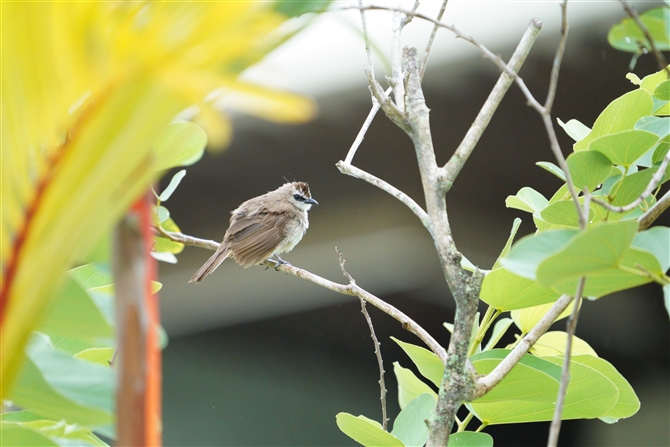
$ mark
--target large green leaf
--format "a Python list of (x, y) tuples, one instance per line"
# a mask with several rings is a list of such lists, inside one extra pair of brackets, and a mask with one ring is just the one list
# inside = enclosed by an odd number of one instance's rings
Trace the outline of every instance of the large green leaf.
[[(529, 401), (553, 401), (558, 391), (561, 374), (561, 368), (538, 357), (526, 354), (502, 381), (487, 394), (477, 399), (472, 403), (488, 403), (512, 400)], [(484, 351), (469, 358), (479, 374), (488, 374), (512, 351), (505, 349), (495, 349), (490, 351)]]
[[(553, 203), (549, 205), (539, 213), (543, 220), (549, 223), (563, 227), (579, 227), (579, 217), (574, 202), (571, 200), (566, 200)], [(594, 214), (593, 210), (590, 208), (589, 213), (588, 222), (592, 221)], [(579, 154), (587, 154), (590, 152), (580, 152)]]
[(559, 251), (543, 259), (538, 266), (536, 272), (538, 281), (545, 286), (550, 287), (567, 279), (576, 278), (610, 268), (616, 268), (631, 244), (637, 231), (638, 225), (636, 221), (614, 224), (603, 224), (590, 228), (574, 237)]
[(437, 355), (430, 351), (422, 347), (401, 341), (394, 337), (389, 337), (400, 346), (411, 359), (417, 367), (420, 373), (438, 387), (441, 385), (444, 371), (444, 365)]
[[(10, 396), (16, 405), (25, 408), (30, 408), (33, 412), (53, 420), (65, 419), (69, 422), (96, 429), (113, 438), (113, 431), (107, 427), (114, 422), (114, 414), (109, 409), (111, 405), (112, 397), (107, 390), (101, 394), (89, 385), (98, 381), (99, 377), (83, 377), (79, 368), (68, 364), (67, 374), (71, 376), (70, 388), (81, 386), (77, 397), (86, 401), (101, 402), (106, 401), (108, 395), (108, 401), (104, 405), (107, 410), (84, 405), (76, 402), (60, 392), (54, 387), (62, 384), (56, 380), (55, 386), (47, 380), (46, 373), (50, 379), (54, 379), (54, 371), (45, 371), (41, 369), (58, 363), (59, 357), (42, 354), (49, 348), (44, 346), (44, 342), (38, 340), (34, 350), (28, 349), (29, 355), (25, 362)], [(110, 369), (106, 368), (107, 374), (114, 376)], [(90, 397), (84, 395), (89, 391), (94, 395)], [(63, 386), (68, 392), (68, 383)], [(110, 385), (103, 385), (108, 391)], [(83, 381), (80, 383), (71, 383), (79, 380)], [(78, 361), (77, 365), (87, 362)], [(33, 362), (33, 357), (40, 363)], [(113, 383), (113, 377), (108, 379)]]
[[(625, 18), (619, 23), (612, 26), (609, 31), (608, 36), (608, 42), (615, 48), (619, 50), (635, 53), (641, 53), (644, 47), (646, 52), (650, 52), (652, 48), (646, 36), (633, 18)], [(639, 18), (649, 33), (653, 41), (656, 48), (661, 51), (666, 51), (670, 49), (670, 27), (669, 23), (670, 19), (670, 12), (667, 7), (653, 9), (639, 15)]]
[(463, 432), (454, 433), (450, 435), (449, 444), (452, 447), (493, 447), (493, 438), (489, 434), (480, 432), (463, 431)]
[(177, 166), (186, 166), (191, 165), (198, 161), (202, 157), (207, 141), (207, 135), (199, 126), (191, 122), (173, 122), (165, 128), (155, 140), (153, 145), (154, 157), (153, 169), (159, 171), (171, 168)]
[(670, 228), (661, 226), (656, 226), (645, 231), (638, 233), (632, 243), (632, 246), (644, 250), (651, 252), (655, 256), (659, 263), (662, 272), (667, 272), (670, 267)]
[(627, 176), (615, 183), (612, 187), (611, 192), (616, 192), (616, 195), (612, 201), (612, 204), (616, 206), (624, 206), (633, 202), (644, 192), (656, 170), (656, 168), (648, 168)]
[[(550, 331), (541, 336), (531, 349), (531, 353), (537, 356), (548, 356), (563, 355), (565, 351), (567, 339), (567, 333), (562, 331)], [(597, 354), (589, 344), (576, 336), (573, 336), (571, 347), (571, 355), (589, 355), (598, 358)]]
[(667, 101), (670, 100), (670, 80), (667, 80), (658, 85), (656, 89), (654, 90), (653, 95), (655, 97), (661, 100)]
[(105, 286), (113, 284), (113, 278), (111, 272), (108, 267), (107, 263), (94, 263), (92, 264), (86, 264), (73, 269), (68, 272), (70, 277), (76, 281), (83, 289), (88, 290), (92, 288)]
[(604, 155), (614, 164), (629, 167), (644, 154), (657, 144), (660, 139), (657, 134), (644, 130), (629, 129), (624, 131), (609, 134), (596, 138), (590, 143), (589, 148), (592, 151), (596, 151)]
[(566, 229), (546, 231), (538, 234), (526, 236), (515, 243), (507, 256), (501, 260), (501, 264), (508, 270), (517, 275), (528, 279), (535, 280), (537, 267), (544, 260), (567, 245), (570, 240), (578, 234), (578, 230)]
[(625, 94), (611, 102), (603, 111), (596, 120), (590, 133), (574, 145), (574, 151), (580, 151), (587, 150), (592, 141), (599, 137), (631, 129), (639, 119), (645, 116), (651, 115), (653, 105), (653, 101), (650, 93), (642, 89), (638, 89)]
[(576, 187), (582, 190), (592, 191), (608, 177), (611, 171), (612, 164), (608, 158), (599, 152), (593, 151), (582, 151), (571, 154), (566, 161), (568, 165), (571, 177)]
[[(599, 358), (588, 356), (575, 356), (570, 365), (570, 380), (566, 395), (562, 417), (564, 420), (585, 418), (589, 419), (602, 417), (615, 409), (621, 394), (616, 382), (609, 378), (610, 371), (606, 374), (599, 369), (606, 369), (600, 365), (608, 363)], [(514, 399), (513, 395), (508, 400), (486, 403), (473, 402), (468, 405), (481, 421), (489, 425), (511, 423), (548, 421), (553, 418), (556, 396), (556, 393), (545, 400), (528, 400)], [(541, 357), (545, 363), (553, 363), (560, 371), (563, 360), (562, 356)], [(631, 402), (627, 397), (624, 402)]]
[(426, 421), (430, 419), (436, 404), (435, 398), (431, 394), (425, 393), (418, 396), (413, 400), (399, 413), (394, 422), (391, 434), (401, 441), (406, 446), (415, 446), (420, 447), (425, 444), (429, 435), (429, 430)]
[(524, 308), (556, 301), (560, 295), (552, 289), (541, 285), (536, 281), (518, 276), (504, 268), (500, 268), (490, 272), (484, 279), (480, 293), (480, 299), (494, 308), (504, 311)]
[(427, 393), (437, 399), (437, 394), (425, 383), (416, 377), (416, 375), (410, 370), (402, 367), (397, 361), (393, 363), (395, 376), (398, 383), (398, 397), (400, 409), (403, 409), (412, 401), (421, 394)]
[[(628, 289), (652, 282), (652, 278), (648, 276), (646, 272), (651, 272), (657, 275), (661, 274), (660, 266), (655, 256), (649, 252), (631, 247), (621, 259), (617, 267), (612, 267), (589, 273), (587, 279), (583, 293), (584, 296), (598, 298), (614, 292)], [(573, 277), (572, 279), (566, 279), (553, 285), (554, 289), (561, 293), (574, 294), (577, 287), (578, 279)]]
[(42, 434), (37, 430), (27, 427), (25, 427), (21, 424), (10, 422), (0, 422), (0, 439), (2, 439), (3, 446), (9, 446), (34, 447), (38, 446), (43, 447), (57, 447), (59, 444)]
[(348, 413), (341, 412), (336, 415), (336, 422), (340, 430), (345, 434), (363, 446), (374, 447), (404, 447), (404, 444), (397, 438), (390, 433), (383, 430), (381, 424), (363, 416), (354, 416)]
[(88, 294), (75, 280), (68, 278), (65, 283), (56, 294), (55, 301), (44, 322), (40, 325), (40, 330), (50, 335), (73, 338), (88, 341), (98, 338), (113, 337), (113, 330), (95, 303)]
[[(553, 303), (549, 303), (541, 305), (512, 311), (510, 316), (511, 316), (515, 324), (522, 332), (524, 334), (528, 333), (549, 311), (553, 305)], [(574, 301), (556, 318), (555, 322), (570, 315), (573, 311), (575, 302)]]
[(544, 196), (530, 187), (522, 187), (515, 196), (508, 196), (506, 200), (506, 206), (509, 208), (513, 208), (532, 213), (543, 210), (545, 208), (548, 202)]

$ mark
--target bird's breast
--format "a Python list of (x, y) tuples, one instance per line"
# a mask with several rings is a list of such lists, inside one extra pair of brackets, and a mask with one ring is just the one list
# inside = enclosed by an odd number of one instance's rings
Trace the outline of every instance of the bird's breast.
[(308, 222), (306, 214), (304, 216), (300, 215), (292, 219), (287, 219), (285, 230), (285, 238), (277, 247), (275, 251), (276, 254), (286, 253), (292, 250), (300, 241), (303, 237), (308, 227)]

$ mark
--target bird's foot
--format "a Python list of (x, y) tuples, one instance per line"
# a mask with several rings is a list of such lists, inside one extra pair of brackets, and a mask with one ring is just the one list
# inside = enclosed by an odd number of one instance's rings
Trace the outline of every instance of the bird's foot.
[(274, 257), (276, 258), (276, 262), (275, 267), (274, 267), (276, 271), (279, 271), (279, 266), (282, 265), (286, 265), (291, 266), (291, 264), (287, 261), (284, 260), (277, 255), (275, 253)]

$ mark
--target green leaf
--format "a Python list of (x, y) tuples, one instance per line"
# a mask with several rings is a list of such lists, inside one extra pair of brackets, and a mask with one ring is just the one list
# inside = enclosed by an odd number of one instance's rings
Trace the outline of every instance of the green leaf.
[(454, 433), (450, 435), (449, 444), (452, 447), (493, 447), (493, 438), (489, 434), (480, 432), (463, 431), (463, 432)]
[(33, 447), (37, 446), (44, 447), (49, 447), (53, 446), (58, 447), (58, 444), (36, 430), (26, 427), (21, 424), (2, 421), (4, 422), (0, 422), (0, 439), (2, 439), (3, 446), (10, 446)]
[(540, 161), (542, 162), (536, 162), (536, 165), (539, 166), (549, 172), (553, 174), (560, 179), (560, 180), (565, 181), (565, 175), (562, 169), (556, 165), (550, 162), (544, 162)]
[[(670, 141), (670, 121), (670, 117), (646, 116), (637, 121), (635, 125), (635, 129), (651, 132), (659, 136), (662, 141)], [(665, 81), (669, 83), (670, 81)]]
[(572, 179), (576, 187), (582, 190), (592, 191), (606, 179), (608, 178), (612, 168), (612, 164), (606, 156), (598, 152), (592, 151), (584, 151), (571, 154), (566, 161), (568, 165)]
[(566, 229), (546, 231), (542, 233), (526, 236), (515, 243), (507, 256), (501, 260), (502, 265), (511, 272), (517, 275), (528, 279), (535, 280), (537, 267), (542, 261), (563, 248), (572, 238), (578, 234), (577, 230)]
[(115, 377), (114, 372), (108, 367), (104, 367), (88, 362), (78, 360), (54, 350), (50, 345), (48, 339), (39, 336), (33, 338), (26, 350), (27, 355), (30, 359), (41, 372), (44, 379), (52, 389), (64, 397), (79, 405), (113, 414), (115, 405), (113, 401)]
[(183, 178), (186, 174), (186, 170), (183, 169), (174, 174), (165, 190), (160, 194), (159, 199), (162, 203), (168, 200), (174, 192), (180, 183)]
[(670, 148), (670, 143), (662, 142), (661, 142), (654, 151), (651, 162), (654, 164), (660, 163), (665, 157), (667, 153)]
[(513, 225), (506, 243), (498, 257), (492, 269), (496, 269), (501, 267), (500, 259), (506, 256), (509, 252), (511, 248), (514, 239), (522, 221), (518, 218), (514, 218)]
[(657, 86), (652, 95), (661, 100), (665, 100), (666, 101), (670, 100), (670, 80), (666, 80)]
[(102, 347), (98, 348), (88, 348), (77, 353), (72, 357), (74, 358), (87, 361), (101, 365), (107, 367), (109, 367), (115, 352), (115, 349), (111, 347)]
[(667, 272), (670, 267), (670, 228), (661, 226), (657, 226), (637, 234), (631, 246), (651, 252), (655, 256), (659, 263), (662, 272)]
[(434, 397), (431, 394), (425, 393), (418, 396), (407, 405), (398, 415), (393, 424), (393, 429), (390, 433), (401, 441), (406, 446), (422, 446), (426, 443), (429, 433), (428, 424), (425, 422), (430, 419), (436, 404)]
[[(561, 226), (574, 227), (579, 227), (579, 217), (574, 202), (570, 200), (556, 202), (549, 205), (540, 213), (541, 218), (548, 223)], [(589, 223), (593, 218), (593, 210), (589, 210)]]
[(657, 144), (659, 140), (659, 136), (654, 133), (643, 130), (630, 129), (616, 133), (605, 135), (593, 140), (589, 147), (590, 150), (599, 152), (606, 156), (613, 164), (629, 167), (644, 154)]
[[(645, 271), (651, 272), (657, 275), (662, 275), (658, 261), (654, 255), (646, 251), (631, 247), (625, 254), (618, 264), (623, 268), (616, 267), (608, 268), (588, 274), (583, 296), (598, 298), (620, 290), (624, 290), (652, 282), (652, 279), (646, 275)], [(572, 278), (554, 284), (553, 288), (560, 293), (574, 294), (577, 286), (578, 279)], [(641, 270), (640, 266), (646, 270)]]
[[(488, 393), (472, 402), (473, 404), (498, 402), (511, 400), (526, 401), (553, 402), (557, 396), (561, 374), (561, 368), (552, 363), (538, 357), (527, 354), (522, 357), (520, 361), (501, 382)], [(495, 349), (474, 355), (470, 359), (479, 374), (488, 374), (512, 351), (505, 349)]]
[(422, 375), (438, 387), (441, 385), (444, 371), (444, 365), (437, 355), (430, 351), (422, 347), (401, 341), (394, 337), (389, 337), (399, 345), (415, 364)]
[(276, 11), (290, 17), (296, 17), (306, 13), (319, 13), (327, 10), (330, 0), (304, 0), (300, 1), (290, 0), (277, 0), (274, 5)]
[(200, 127), (193, 123), (189, 122), (174, 122), (167, 126), (155, 141), (153, 146), (154, 150), (154, 170), (160, 171), (172, 168), (178, 166), (186, 166), (191, 165), (198, 161), (202, 157), (207, 141), (207, 135)]
[[(552, 307), (554, 303), (550, 303), (512, 311), (510, 314), (516, 326), (521, 330), (523, 334), (527, 334), (549, 311)], [(557, 317), (555, 321), (565, 318), (573, 312), (575, 302), (574, 301)]]
[[(44, 378), (43, 373), (33, 361), (30, 355), (25, 361), (9, 397), (17, 405), (24, 408), (30, 408), (35, 413), (54, 420), (64, 419), (70, 422), (98, 430), (112, 423), (114, 419), (113, 413), (81, 405), (69, 399), (55, 390)], [(106, 435), (113, 437), (113, 431), (107, 430)], [(85, 378), (85, 383), (90, 383), (91, 378)], [(77, 371), (73, 371), (74, 375), (78, 377)], [(112, 374), (111, 370), (107, 368), (108, 373)], [(111, 403), (111, 395), (109, 398)]]
[(650, 115), (653, 107), (653, 101), (651, 95), (646, 91), (642, 89), (638, 89), (625, 94), (611, 102), (603, 111), (595, 121), (593, 128), (589, 134), (574, 145), (575, 152), (589, 149), (591, 142), (599, 137), (619, 132), (633, 128), (635, 123), (642, 117)]
[(512, 318), (502, 318), (496, 322), (490, 337), (486, 345), (483, 350), (486, 351), (493, 349), (500, 340), (504, 335), (513, 322)]
[(484, 302), (497, 309), (504, 311), (524, 308), (556, 301), (561, 296), (557, 292), (541, 285), (536, 281), (521, 277), (512, 273), (504, 268), (493, 270), (493, 271), (486, 276), (483, 281), (480, 293), (480, 299)]
[(113, 337), (114, 333), (101, 311), (85, 290), (71, 278), (67, 278), (64, 285), (56, 293), (53, 306), (40, 326), (39, 330), (57, 336), (74, 338), (89, 341), (98, 338)]
[(382, 429), (381, 425), (363, 416), (356, 417), (348, 413), (341, 412), (336, 415), (336, 421), (339, 429), (345, 434), (363, 446), (378, 447), (404, 447), (404, 444), (396, 437)]
[(393, 362), (394, 371), (398, 384), (398, 396), (400, 409), (403, 409), (413, 400), (420, 395), (426, 393), (431, 394), (437, 401), (437, 394), (425, 383), (418, 379), (412, 371), (401, 366), (398, 362)]
[(558, 123), (571, 138), (575, 141), (581, 140), (587, 136), (591, 130), (589, 127), (574, 119), (569, 120), (567, 123), (563, 123), (560, 119), (556, 118)]
[[(599, 370), (606, 361), (592, 356), (575, 356), (570, 364), (570, 371), (571, 379), (568, 386), (562, 417), (563, 420), (578, 419), (591, 419), (606, 415), (615, 408), (621, 393), (613, 380)], [(480, 420), (489, 425), (509, 423), (549, 421), (553, 418), (556, 394), (543, 401), (539, 400), (533, 401), (516, 400), (512, 397), (506, 401), (487, 403), (472, 402), (468, 406), (473, 409)], [(562, 356), (541, 357), (546, 363), (552, 363), (560, 370), (563, 360)]]
[[(541, 336), (531, 349), (531, 353), (537, 356), (549, 356), (564, 355), (567, 339), (567, 333), (562, 331), (550, 331)], [(598, 358), (597, 354), (589, 344), (576, 336), (573, 336), (571, 351), (571, 356), (582, 355), (589, 355)]]
[[(642, 53), (642, 47), (646, 52), (650, 52), (652, 48), (644, 33), (633, 19), (629, 18), (625, 18), (618, 24), (612, 26), (608, 34), (608, 41), (610, 45), (619, 50), (635, 53)], [(668, 22), (668, 13), (667, 8), (657, 8), (641, 14), (639, 18), (646, 28), (654, 42), (655, 47), (660, 51), (667, 51), (670, 47), (670, 42), (668, 36), (670, 33)]]
[(652, 94), (659, 85), (670, 78), (667, 72), (663, 69), (657, 72), (644, 77), (639, 87)]
[(113, 278), (107, 264), (95, 263), (93, 264), (86, 264), (76, 268), (72, 269), (68, 272), (70, 277), (76, 281), (80, 286), (86, 290), (88, 290), (92, 288), (105, 286), (113, 284)]
[(613, 185), (610, 192), (616, 192), (616, 195), (612, 201), (612, 205), (619, 206), (625, 206), (635, 201), (645, 190), (649, 184), (657, 168), (651, 168), (649, 169), (645, 169), (623, 178)]
[(547, 199), (538, 192), (529, 187), (522, 187), (515, 196), (508, 196), (506, 200), (506, 206), (509, 208), (513, 208), (532, 213), (543, 210), (547, 203)]
[(616, 268), (633, 241), (638, 227), (637, 220), (614, 224), (603, 224), (590, 228), (571, 239), (560, 251), (545, 258), (538, 264), (536, 273), (538, 281), (545, 286), (550, 287), (567, 279), (576, 278), (590, 274), (610, 268)]

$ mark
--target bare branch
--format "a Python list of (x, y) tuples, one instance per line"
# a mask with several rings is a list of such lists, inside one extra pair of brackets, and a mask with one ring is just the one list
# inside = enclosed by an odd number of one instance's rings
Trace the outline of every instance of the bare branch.
[[(311, 282), (332, 291), (346, 295), (357, 296), (380, 310), (400, 322), (404, 329), (414, 334), (421, 340), (446, 364), (447, 357), (446, 350), (426, 331), (417, 323), (405, 314), (393, 306), (363, 289), (354, 283), (346, 285), (336, 283), (314, 274), (306, 270), (287, 264), (279, 264), (272, 260), (268, 259), (265, 264), (283, 272)], [(194, 246), (215, 251), (219, 245), (215, 242), (201, 239), (179, 233), (162, 231), (163, 236), (173, 241), (182, 243), (188, 246)]]
[(549, 114), (551, 111), (555, 97), (555, 93), (556, 93), (560, 68), (566, 45), (568, 33), (567, 10), (567, 0), (564, 0), (561, 4), (561, 36), (560, 40), (553, 63), (548, 92), (544, 107)]
[[(514, 81), (510, 75), (503, 72), (488, 97), (468, 131), (451, 158), (444, 167), (444, 177), (441, 182), (445, 187), (445, 194), (450, 188), (476, 146), (507, 91)], [(513, 71), (518, 72), (523, 64), (533, 45), (542, 27), (542, 22), (538, 19), (532, 19), (521, 40), (510, 60), (508, 65)]]
[(497, 366), (487, 375), (477, 380), (477, 389), (473, 399), (483, 396), (496, 386), (511, 370), (549, 328), (563, 311), (570, 305), (574, 298), (568, 295), (563, 295), (558, 299), (547, 313), (535, 326)]
[(670, 205), (670, 190), (662, 196), (663, 197), (638, 219), (639, 223), (639, 230), (642, 231), (648, 228)]
[(667, 167), (670, 162), (670, 150), (664, 158), (661, 164), (650, 180), (649, 183), (643, 192), (632, 202), (623, 206), (614, 206), (603, 200), (593, 197), (592, 200), (608, 210), (614, 212), (621, 213), (630, 211), (634, 209), (653, 193), (653, 192), (658, 186), (664, 177)]
[(390, 118), (397, 124), (402, 123), (403, 113), (390, 98), (388, 95), (383, 92), (379, 83), (370, 74), (366, 69), (366, 73), (368, 77), (370, 89), (372, 94), (386, 114)]
[(403, 192), (381, 179), (345, 162), (339, 161), (336, 165), (341, 173), (357, 178), (361, 179), (381, 189), (396, 198), (408, 207), (421, 221), (426, 228), (430, 229), (430, 219), (427, 213), (411, 198)]
[[(421, 79), (423, 79), (431, 49), (437, 32), (440, 27), (438, 25), (434, 25), (433, 29), (430, 36), (425, 49), (421, 65), (420, 71), (420, 75)], [(441, 21), (447, 5), (448, 0), (443, 0), (440, 10), (437, 17), (437, 21)]]
[[(365, 11), (361, 8), (360, 13), (362, 28), (364, 37), (365, 47), (368, 65), (368, 69), (370, 72), (372, 77), (374, 78), (374, 67), (371, 50), (370, 49), (370, 44), (365, 15)], [(358, 0), (359, 7), (363, 7), (362, 0)]]
[(550, 429), (549, 437), (547, 447), (557, 447), (561, 424), (562, 412), (568, 385), (570, 380), (570, 376), (569, 372), (572, 343), (578, 320), (583, 291), (584, 289), (586, 278), (582, 277), (579, 282), (575, 296), (575, 305), (572, 313), (567, 323), (566, 331), (567, 335), (566, 347), (562, 369), (562, 376), (554, 414)]
[(645, 25), (641, 20), (636, 10), (630, 6), (626, 0), (618, 0), (621, 2), (624, 9), (627, 13), (634, 21), (643, 33), (645, 37), (649, 43), (653, 54), (659, 66), (659, 69), (664, 70), (670, 75), (670, 69), (666, 60), (663, 54), (659, 51), (655, 45), (654, 41), (650, 34), (648, 29)]
[(388, 80), (392, 88), (395, 104), (402, 114), (405, 109), (405, 94), (404, 79), (402, 67), (402, 55), (401, 32), (407, 16), (397, 11), (393, 11), (393, 17), (391, 51), (391, 78)]
[[(379, 103), (373, 95), (372, 98), (373, 105), (368, 115), (348, 152), (344, 162), (346, 164), (351, 164), (355, 155), (365, 136), (370, 126), (380, 107)], [(393, 90), (389, 87), (384, 93), (385, 97)]]

